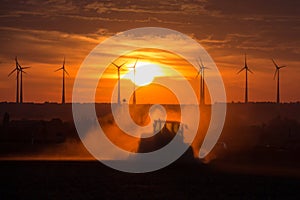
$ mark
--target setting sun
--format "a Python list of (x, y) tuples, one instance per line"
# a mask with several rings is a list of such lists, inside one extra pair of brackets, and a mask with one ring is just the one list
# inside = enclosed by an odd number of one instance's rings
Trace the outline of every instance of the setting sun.
[(131, 70), (123, 77), (130, 79), (135, 85), (140, 86), (145, 86), (151, 84), (155, 77), (162, 76), (163, 74), (161, 67), (160, 67), (156, 64), (148, 62), (137, 62), (136, 65), (135, 70), (134, 72), (134, 67), (133, 69), (135, 63), (128, 65), (128, 68)]

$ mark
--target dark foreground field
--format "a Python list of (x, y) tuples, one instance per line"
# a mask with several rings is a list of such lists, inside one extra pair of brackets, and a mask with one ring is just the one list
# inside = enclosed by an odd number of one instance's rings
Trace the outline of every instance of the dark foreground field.
[(154, 172), (142, 174), (135, 174), (123, 173), (109, 168), (96, 161), (85, 162), (73, 161), (0, 161), (0, 178), (1, 182), (0, 193), (0, 199), (217, 199), (280, 199), (300, 199), (300, 181), (299, 177), (285, 176), (252, 175), (235, 172), (222, 172), (211, 167), (198, 164), (189, 165), (185, 164), (174, 164), (161, 170)]

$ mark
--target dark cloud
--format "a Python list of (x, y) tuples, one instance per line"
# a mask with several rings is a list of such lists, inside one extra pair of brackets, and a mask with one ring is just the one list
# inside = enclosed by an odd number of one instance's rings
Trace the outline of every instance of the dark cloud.
[(300, 3), (299, 1), (289, 0), (281, 1), (283, 0), (248, 0), (244, 1), (228, 0), (224, 1), (214, 0), (208, 0), (205, 8), (209, 10), (214, 10), (224, 15), (239, 16), (257, 17), (258, 16), (272, 16), (276, 17), (287, 16), (300, 16), (299, 9)]

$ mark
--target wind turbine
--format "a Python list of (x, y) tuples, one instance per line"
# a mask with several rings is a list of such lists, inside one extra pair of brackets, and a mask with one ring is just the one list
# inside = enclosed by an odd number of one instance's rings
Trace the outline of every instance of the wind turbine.
[(8, 77), (11, 76), (15, 71), (16, 73), (16, 103), (19, 103), (19, 74), (20, 70), (18, 61), (17, 60), (17, 55), (15, 58), (15, 64), (16, 62), (15, 69), (11, 71), (8, 75)]
[(69, 74), (65, 68), (65, 56), (64, 58), (62, 67), (54, 71), (56, 72), (62, 70), (62, 104), (65, 104), (65, 72), (69, 77)]
[(277, 74), (277, 102), (279, 105), (280, 101), (280, 69), (285, 67), (287, 66), (279, 66), (275, 63), (274, 59), (272, 59), (273, 65), (274, 63), (276, 70), (275, 68), (275, 73), (273, 78), (274, 80)]
[(136, 72), (136, 65), (138, 61), (138, 58), (137, 58), (135, 63), (133, 67), (127, 67), (129, 68), (133, 68), (134, 70), (134, 77), (133, 92), (133, 104), (136, 105), (136, 95), (135, 86), (136, 80), (135, 82)]
[(204, 72), (205, 74), (205, 69), (209, 69), (208, 68), (204, 66), (201, 57), (200, 60), (200, 64), (198, 60), (197, 61), (199, 68), (196, 78), (197, 77), (201, 74), (200, 79), (200, 104), (205, 104), (205, 79)]
[(19, 64), (20, 78), (20, 103), (23, 103), (23, 80), (22, 76), (23, 78), (23, 73), (27, 73), (23, 70), (26, 69), (31, 68), (29, 67), (22, 67), (19, 63), (18, 66)]
[(124, 63), (120, 65), (116, 65), (116, 64), (112, 62), (113, 65), (117, 68), (118, 76), (118, 104), (120, 104), (121, 103), (120, 98), (120, 71), (121, 67), (127, 62), (124, 62)]
[(245, 75), (246, 80), (245, 85), (245, 103), (248, 103), (248, 70), (250, 73), (254, 73), (248, 68), (246, 55), (245, 53), (245, 60), (244, 67), (237, 72), (237, 74), (238, 74), (244, 70), (245, 70), (246, 76)]

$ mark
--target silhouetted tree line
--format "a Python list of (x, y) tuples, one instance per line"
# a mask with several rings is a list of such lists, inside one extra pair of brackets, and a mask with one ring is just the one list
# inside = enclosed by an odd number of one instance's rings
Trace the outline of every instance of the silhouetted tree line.
[(53, 142), (57, 143), (64, 142), (66, 138), (66, 133), (68, 130), (68, 124), (62, 122), (62, 120), (58, 118), (49, 121), (39, 120), (14, 120), (10, 121), (10, 115), (5, 111), (3, 118), (2, 126), (0, 128), (0, 141), (5, 142), (16, 142), (33, 143), (31, 144), (38, 143), (44, 143)]

